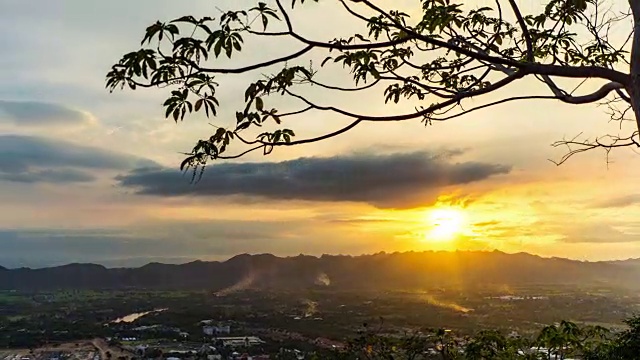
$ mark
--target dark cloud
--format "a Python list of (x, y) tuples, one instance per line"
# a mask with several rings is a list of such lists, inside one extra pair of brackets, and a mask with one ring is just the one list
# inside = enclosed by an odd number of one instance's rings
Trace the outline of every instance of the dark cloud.
[(142, 166), (157, 166), (151, 161), (92, 147), (76, 145), (71, 143), (39, 137), (16, 135), (0, 135), (0, 180), (25, 183), (47, 182), (52, 183), (72, 183), (93, 181), (95, 177), (90, 171), (103, 169), (126, 170)]
[(14, 101), (0, 100), (0, 120), (8, 121), (20, 126), (37, 126), (62, 125), (72, 125), (88, 123), (91, 121), (91, 117), (87, 114), (80, 111), (69, 108), (62, 105), (31, 101)]
[(621, 208), (631, 206), (640, 203), (640, 194), (631, 194), (623, 196), (611, 198), (611, 199), (604, 200), (600, 202), (595, 203), (592, 207), (597, 208)]
[(189, 184), (189, 178), (172, 169), (158, 168), (138, 169), (117, 178), (122, 186), (136, 189), (141, 194), (160, 196), (176, 196), (187, 195), (216, 196), (235, 195), (273, 199), (321, 201), (344, 201), (365, 202), (381, 207), (405, 207), (423, 205), (425, 201), (434, 201), (438, 191), (449, 186), (462, 185), (486, 179), (495, 175), (509, 173), (510, 166), (477, 162), (453, 162), (451, 156), (434, 156), (421, 152), (381, 155), (354, 155), (325, 158), (304, 158), (276, 163), (231, 163), (219, 164), (208, 168), (202, 180), (196, 184)]

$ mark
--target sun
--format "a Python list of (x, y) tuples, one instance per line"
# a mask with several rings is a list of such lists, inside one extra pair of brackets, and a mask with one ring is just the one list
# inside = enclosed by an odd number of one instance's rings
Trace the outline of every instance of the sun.
[(439, 209), (434, 209), (429, 212), (426, 219), (427, 225), (430, 229), (425, 235), (425, 240), (432, 242), (448, 242), (454, 240), (457, 235), (462, 232), (465, 222), (465, 215), (459, 210), (451, 208), (437, 208)]

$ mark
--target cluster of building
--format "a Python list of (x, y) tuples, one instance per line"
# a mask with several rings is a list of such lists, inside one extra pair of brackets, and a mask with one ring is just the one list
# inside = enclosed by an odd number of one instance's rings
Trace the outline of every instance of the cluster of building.
[(133, 350), (138, 357), (146, 359), (153, 359), (162, 358), (166, 360), (203, 359), (211, 360), (244, 359), (250, 360), (261, 359), (266, 359), (265, 355), (249, 355), (250, 349), (265, 343), (258, 337), (248, 336), (250, 337), (219, 337), (211, 344), (201, 345), (186, 343), (156, 343), (152, 345), (137, 345)]
[(9, 354), (1, 354), (0, 359), (1, 360), (33, 360), (33, 358), (31, 357), (19, 354), (15, 354), (11, 353)]
[[(190, 335), (177, 328), (173, 328), (163, 325), (135, 326), (120, 325), (119, 332), (115, 339), (114, 345), (131, 354), (131, 358), (148, 359), (181, 360), (258, 360), (269, 359), (269, 344), (256, 335), (235, 329), (234, 321), (201, 320), (188, 329), (196, 334)], [(336, 348), (342, 345), (320, 337), (315, 341), (305, 338), (301, 341), (312, 343), (321, 348)], [(306, 355), (295, 349), (290, 349), (287, 357), (297, 359), (304, 359)], [(289, 334), (282, 339), (296, 340)], [(171, 334), (185, 334), (182, 338)], [(197, 327), (201, 330), (200, 334), (194, 331)], [(20, 359), (7, 359), (11, 360), (22, 360)]]
[(532, 296), (528, 295), (524, 296), (506, 295), (501, 296), (485, 297), (485, 299), (495, 299), (505, 301), (513, 301), (532, 300), (549, 300), (549, 296)]
[[(229, 359), (238, 360), (260, 360), (270, 358), (265, 355), (251, 355), (252, 352), (260, 353), (260, 346), (266, 342), (256, 336), (232, 336), (231, 325), (213, 320), (203, 320), (198, 323), (205, 338), (208, 338), (208, 344), (203, 345), (202, 342), (191, 342), (186, 339), (190, 336), (185, 332), (185, 339), (181, 341), (161, 340), (141, 340), (141, 338), (120, 338), (125, 341), (133, 341), (137, 344), (124, 347), (136, 356), (145, 359), (183, 360), (190, 359), (225, 360)], [(147, 337), (151, 334), (165, 333), (169, 331), (176, 333), (183, 334), (182, 330), (159, 325), (137, 327), (129, 330), (140, 332), (148, 332)]]
[(71, 350), (67, 351), (51, 351), (41, 350), (31, 351), (28, 353), (9, 353), (11, 352), (4, 353), (0, 352), (0, 360), (101, 360), (100, 353), (93, 351), (88, 351), (85, 349), (74, 351)]
[(216, 336), (225, 334), (229, 334), (231, 333), (231, 329), (230, 325), (211, 325), (211, 323), (200, 323), (204, 325), (202, 329), (204, 334), (208, 336)]

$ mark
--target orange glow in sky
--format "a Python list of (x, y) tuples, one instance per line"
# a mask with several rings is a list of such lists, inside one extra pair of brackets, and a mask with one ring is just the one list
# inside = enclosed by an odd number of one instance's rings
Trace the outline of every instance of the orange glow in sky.
[[(179, 124), (163, 117), (167, 90), (108, 93), (104, 88), (105, 69), (138, 45), (145, 26), (185, 15), (219, 16), (209, 0), (144, 2), (114, 0), (107, 2), (67, 1), (63, 13), (55, 1), (12, 2), (7, 11), (0, 12), (0, 24), (12, 32), (0, 68), (0, 217), (0, 266), (41, 266), (55, 264), (136, 259), (159, 262), (227, 258), (242, 252), (284, 255), (360, 254), (380, 252), (436, 250), (495, 250), (592, 260), (622, 259), (640, 256), (640, 156), (628, 149), (613, 150), (607, 163), (604, 152), (587, 152), (558, 167), (548, 161), (566, 155), (566, 149), (548, 146), (555, 141), (581, 134), (583, 138), (628, 133), (636, 124), (611, 122), (604, 109), (597, 104), (580, 106), (551, 102), (511, 102), (425, 127), (421, 120), (390, 123), (364, 122), (353, 130), (322, 142), (275, 149), (271, 154), (253, 153), (225, 167), (222, 161), (207, 168), (202, 183), (190, 184), (191, 173), (181, 174), (178, 166), (199, 138), (208, 138), (216, 126), (234, 125), (236, 111), (245, 107), (244, 87), (262, 77), (258, 72), (222, 78), (220, 116), (208, 120), (195, 114)], [(385, 85), (365, 92), (333, 92), (320, 87), (300, 87), (295, 89), (320, 105), (376, 116), (405, 114), (430, 103), (414, 98), (395, 104), (385, 104)], [(362, 29), (338, 2), (322, 1), (295, 9), (295, 27), (307, 38), (320, 41), (349, 36)], [(309, 111), (281, 125), (295, 130), (299, 139), (313, 138), (346, 126), (350, 120), (324, 111)], [(285, 55), (298, 44), (258, 42), (231, 60), (211, 59), (209, 67), (232, 67), (268, 61)], [(546, 95), (547, 87), (535, 79), (524, 78), (505, 91), (489, 96), (486, 102), (513, 95)], [(352, 87), (352, 74), (329, 61), (319, 80), (333, 86)], [(282, 113), (305, 108), (298, 100), (275, 97), (268, 101)], [(292, 65), (319, 65), (328, 54), (311, 51)], [(215, 5), (226, 10), (255, 5), (253, 0), (218, 0)], [(421, 1), (386, 2), (419, 16)], [(602, 84), (585, 82), (578, 91), (585, 94), (598, 89)], [(522, 8), (524, 13), (534, 13), (545, 4), (533, 1)], [(612, 40), (626, 41), (627, 31), (612, 34)], [(481, 99), (468, 99), (469, 108), (484, 104)], [(469, 6), (483, 5), (479, 0), (464, 2)], [(123, 7), (136, 16), (121, 16)], [(22, 265), (17, 259), (34, 260)]]
[(465, 224), (465, 214), (460, 210), (452, 208), (436, 208), (429, 211), (426, 218), (427, 226), (431, 228), (425, 235), (425, 241), (430, 242), (451, 242), (457, 235), (461, 233)]

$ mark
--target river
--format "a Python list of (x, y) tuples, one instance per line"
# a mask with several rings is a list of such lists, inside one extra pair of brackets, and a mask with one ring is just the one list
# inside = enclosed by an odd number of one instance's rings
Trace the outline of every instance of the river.
[(131, 323), (135, 321), (140, 318), (153, 313), (157, 313), (162, 312), (168, 310), (166, 309), (155, 309), (157, 310), (153, 310), (144, 312), (133, 313), (116, 319), (110, 322), (111, 323)]

